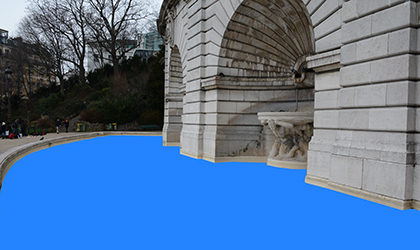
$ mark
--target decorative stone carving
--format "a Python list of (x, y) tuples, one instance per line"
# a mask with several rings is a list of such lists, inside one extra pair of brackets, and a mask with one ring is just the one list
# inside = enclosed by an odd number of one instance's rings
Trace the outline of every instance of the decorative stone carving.
[(165, 34), (163, 37), (163, 38), (165, 41), (165, 43), (172, 47), (174, 46), (174, 24), (175, 14), (173, 9), (167, 11), (166, 20), (166, 29)]
[(258, 118), (264, 126), (269, 128), (272, 131), (276, 138), (269, 154), (267, 164), (273, 166), (297, 169), (306, 169), (308, 145), (311, 139), (313, 131), (313, 112), (263, 112), (258, 114)]

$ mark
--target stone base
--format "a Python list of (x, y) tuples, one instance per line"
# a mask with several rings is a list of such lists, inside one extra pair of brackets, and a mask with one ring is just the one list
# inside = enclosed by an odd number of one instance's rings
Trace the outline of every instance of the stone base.
[(351, 187), (339, 184), (332, 182), (330, 182), (326, 179), (313, 176), (307, 175), (305, 179), (306, 183), (322, 187), (336, 191), (353, 196), (360, 198), (391, 207), (402, 210), (409, 209), (415, 209), (420, 210), (420, 202), (415, 200), (402, 200), (382, 195)]
[(163, 143), (164, 146), (179, 146), (180, 142), (180, 137), (182, 126), (182, 124), (165, 124), (162, 131)]
[(283, 161), (269, 158), (267, 161), (267, 165), (281, 168), (294, 169), (307, 169), (307, 163), (305, 162), (287, 161)]
[(260, 163), (264, 163), (268, 160), (266, 156), (246, 156), (226, 157), (216, 157), (205, 155), (201, 156), (195, 155), (185, 151), (181, 150), (180, 153), (183, 155), (196, 159), (202, 159), (213, 163), (234, 162), (245, 162)]
[(414, 200), (412, 206), (413, 209), (420, 210), (420, 201)]
[(179, 147), (180, 146), (180, 142), (167, 142), (163, 141), (163, 146), (174, 146)]

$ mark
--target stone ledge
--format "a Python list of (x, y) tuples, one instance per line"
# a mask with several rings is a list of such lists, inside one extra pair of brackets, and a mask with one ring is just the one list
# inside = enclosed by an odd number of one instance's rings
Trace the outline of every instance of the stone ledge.
[(308, 68), (312, 69), (319, 73), (327, 71), (337, 70), (341, 67), (340, 63), (341, 49), (331, 51), (322, 53), (307, 57), (307, 64)]
[(382, 195), (351, 187), (332, 182), (327, 179), (309, 175), (307, 175), (305, 179), (306, 183), (325, 188), (346, 194), (370, 201), (401, 210), (412, 209), (420, 210), (420, 202), (415, 200), (401, 200), (394, 198)]
[(91, 139), (97, 137), (115, 135), (122, 136), (120, 135), (153, 136), (160, 136), (163, 134), (160, 132), (136, 132), (120, 131), (108, 132), (106, 131), (104, 132), (81, 133), (76, 135), (71, 135), (42, 140), (14, 147), (0, 153), (0, 191), (1, 189), (3, 180), (8, 170), (19, 160), (25, 156), (37, 151), (55, 146), (69, 143), (82, 140)]
[(163, 146), (170, 147), (180, 147), (180, 142), (163, 142)]
[(274, 89), (272, 90), (285, 89), (295, 89), (296, 87), (294, 81), (291, 77), (287, 78), (269, 78), (247, 77), (228, 77), (230, 76), (223, 77), (219, 76), (215, 76), (206, 79), (201, 82), (201, 86), (204, 90), (219, 89), (242, 89), (263, 90)]
[(181, 149), (180, 154), (196, 159), (202, 159), (213, 163), (234, 162), (245, 162), (262, 163), (266, 163), (267, 159), (267, 156), (247, 156), (227, 157), (217, 157), (206, 155), (201, 155), (201, 156), (193, 154), (186, 152)]
[(270, 166), (281, 168), (290, 169), (297, 169), (295, 170), (302, 169), (307, 169), (307, 164), (306, 162), (302, 162), (284, 161), (272, 159), (268, 159), (267, 161), (267, 165)]

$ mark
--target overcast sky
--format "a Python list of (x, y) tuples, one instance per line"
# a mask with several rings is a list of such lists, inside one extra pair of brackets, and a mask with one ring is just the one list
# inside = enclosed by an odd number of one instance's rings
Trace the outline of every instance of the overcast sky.
[(19, 21), (24, 15), (25, 13), (25, 8), (27, 4), (27, 0), (0, 0), (0, 4), (2, 11), (1, 15), (0, 16), (0, 28), (5, 29), (9, 31), (9, 36), (13, 36), (12, 37), (17, 35), (17, 29)]
[[(0, 0), (0, 4), (2, 12), (0, 16), (0, 29), (4, 29), (9, 31), (9, 36), (14, 37), (18, 35), (17, 31), (19, 22), (21, 18), (25, 15), (25, 9), (27, 5), (28, 0)], [(152, 0), (155, 4), (160, 6), (163, 0)]]

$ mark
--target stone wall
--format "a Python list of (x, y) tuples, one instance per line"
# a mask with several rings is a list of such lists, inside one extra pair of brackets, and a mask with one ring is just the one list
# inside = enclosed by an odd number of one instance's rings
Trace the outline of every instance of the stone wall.
[[(308, 154), (307, 182), (371, 200), (402, 209), (413, 207), (420, 209), (420, 173), (416, 165), (419, 152), (419, 103), (417, 82), (420, 76), (419, 63), (420, 38), (419, 31), (419, 1), (410, 0), (208, 0), (165, 0), (162, 6), (159, 22), (160, 33), (166, 38), (166, 113), (164, 135), (164, 143), (168, 145), (179, 143), (183, 154), (216, 162), (223, 161), (265, 161), (267, 154), (267, 145), (272, 145), (273, 138), (258, 121), (257, 112), (294, 111), (297, 105), (313, 105), (315, 109), (314, 118), (314, 132)], [(316, 73), (304, 73), (309, 68)]]
[(182, 66), (181, 59), (178, 47), (174, 46), (170, 51), (170, 54), (168, 47), (165, 56), (169, 55), (169, 57), (165, 58), (167, 73), (166, 71), (165, 78), (166, 83), (165, 86), (165, 112), (163, 134), (163, 146), (179, 146), (180, 138), (180, 133), (182, 129), (183, 98), (183, 79)]
[[(417, 144), (416, 112), (419, 102), (417, 97), (418, 63), (418, 4), (414, 1), (387, 1), (351, 0), (344, 3), (341, 12), (342, 27), (341, 32), (341, 49), (332, 54), (324, 53), (324, 62), (320, 62), (319, 57), (323, 54), (313, 57), (312, 67), (318, 67), (316, 81), (315, 108), (315, 132), (310, 147), (307, 182), (323, 186), (402, 209), (415, 207), (418, 190), (417, 181), (414, 177), (416, 159), (415, 155)], [(339, 65), (336, 57), (340, 53)]]

